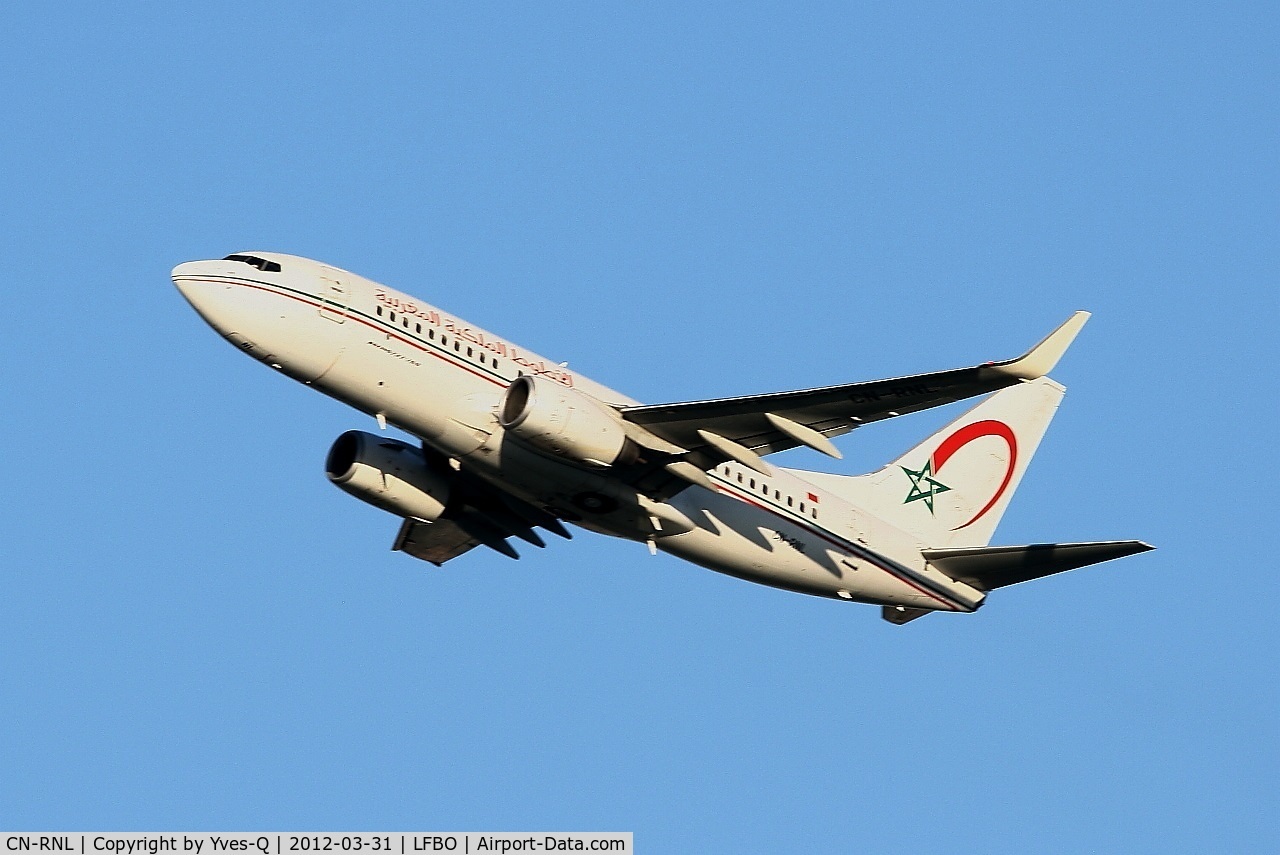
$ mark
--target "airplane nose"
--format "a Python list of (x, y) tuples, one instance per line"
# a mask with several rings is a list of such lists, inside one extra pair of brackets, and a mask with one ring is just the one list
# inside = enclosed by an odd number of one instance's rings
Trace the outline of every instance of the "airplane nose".
[(200, 271), (200, 262), (192, 261), (185, 261), (180, 264), (169, 274), (173, 281), (174, 286), (183, 297), (199, 315), (212, 324), (210, 300), (210, 283), (202, 282), (197, 278)]
[(233, 328), (236, 315), (232, 299), (227, 285), (212, 278), (211, 262), (194, 261), (178, 264), (171, 272), (171, 278), (176, 288), (193, 308), (207, 323), (224, 336), (237, 331)]
[(195, 301), (199, 297), (195, 296), (198, 290), (191, 278), (196, 272), (199, 263), (193, 262), (186, 262), (176, 265), (171, 272), (171, 278), (175, 286), (183, 296), (199, 311)]
[(208, 325), (239, 350), (303, 382), (312, 382), (333, 366), (343, 347), (341, 333), (349, 328), (324, 317), (309, 292), (284, 287), (277, 283), (254, 280), (241, 262), (225, 260), (188, 261), (176, 266), (170, 274), (175, 287)]

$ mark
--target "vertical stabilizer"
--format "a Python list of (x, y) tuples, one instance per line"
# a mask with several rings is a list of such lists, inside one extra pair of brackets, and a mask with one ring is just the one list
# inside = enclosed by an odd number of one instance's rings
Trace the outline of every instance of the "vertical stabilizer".
[(855, 477), (805, 472), (801, 476), (828, 489), (869, 512), (914, 535), (931, 548), (983, 546), (988, 544), (1063, 396), (1064, 388), (1046, 377), (999, 391), (892, 463), (877, 472)]

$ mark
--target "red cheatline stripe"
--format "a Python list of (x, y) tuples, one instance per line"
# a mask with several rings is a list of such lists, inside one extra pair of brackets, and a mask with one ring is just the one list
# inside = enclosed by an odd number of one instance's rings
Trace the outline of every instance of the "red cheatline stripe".
[[(450, 365), (462, 369), (475, 376), (499, 386), (506, 385), (501, 381), (476, 371), (466, 363), (439, 352), (435, 349), (423, 345), (419, 342), (401, 335), (388, 325), (382, 325), (369, 321), (359, 312), (354, 313), (347, 307), (348, 311), (347, 318), (438, 358)], [(214, 284), (230, 284), (262, 291), (295, 300), (316, 308), (324, 304), (313, 297), (304, 298), (275, 287), (269, 287), (241, 280), (227, 280), (202, 277), (182, 276), (183, 280), (208, 282)]]
[(951, 610), (966, 611), (967, 607), (959, 601), (945, 599), (937, 593), (922, 586), (896, 569), (876, 561), (869, 551), (855, 550), (852, 545), (842, 542), (820, 529), (791, 518), (771, 507), (758, 502), (753, 495), (740, 492), (736, 489), (720, 484), (720, 490), (745, 503), (765, 511), (801, 527), (852, 556), (862, 559), (929, 597), (941, 603)]

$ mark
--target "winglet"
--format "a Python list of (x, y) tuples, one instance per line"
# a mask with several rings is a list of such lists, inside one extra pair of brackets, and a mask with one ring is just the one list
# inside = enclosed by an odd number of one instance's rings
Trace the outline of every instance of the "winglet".
[(999, 373), (1023, 379), (1030, 380), (1043, 376), (1053, 369), (1090, 316), (1090, 312), (1078, 311), (1022, 357), (1006, 362), (993, 364), (992, 368)]

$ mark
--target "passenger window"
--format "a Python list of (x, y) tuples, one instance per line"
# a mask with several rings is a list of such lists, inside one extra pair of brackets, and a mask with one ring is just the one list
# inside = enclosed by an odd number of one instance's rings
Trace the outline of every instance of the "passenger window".
[(754, 479), (750, 479), (749, 481), (749, 485), (750, 489), (754, 490), (756, 486)]
[(789, 496), (786, 497), (786, 502), (789, 508), (793, 505), (793, 497)]
[(376, 309), (376, 313), (379, 317), (383, 315), (383, 308), (380, 304)]
[(428, 332), (428, 336), (431, 340), (435, 338), (435, 331), (433, 330), (429, 330)]
[(473, 356), (473, 350), (470, 346), (466, 349), (467, 357), (470, 358)]
[(420, 334), (422, 331), (421, 324), (419, 323), (415, 323), (415, 329), (416, 333)]
[(390, 315), (390, 321), (395, 324), (396, 319), (396, 315), (394, 311), (393, 311), (389, 313)]

